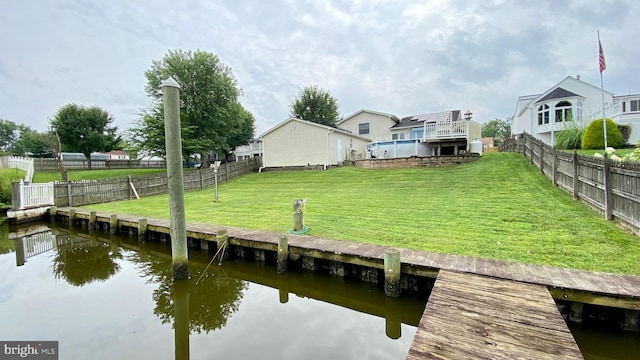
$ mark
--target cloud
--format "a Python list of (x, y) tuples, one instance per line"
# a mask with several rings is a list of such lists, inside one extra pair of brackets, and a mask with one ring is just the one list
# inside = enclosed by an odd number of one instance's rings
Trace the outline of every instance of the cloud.
[(638, 73), (640, 50), (634, 46), (635, 23), (640, 16), (640, 9), (629, 0), (559, 2), (547, 0), (534, 3), (495, 0), (482, 2), (456, 1), (299, 1), (285, 0), (264, 1), (177, 2), (144, 0), (134, 2), (83, 0), (52, 4), (25, 0), (12, 5), (12, 11), (0, 11), (0, 31), (10, 35), (0, 39), (0, 77), (3, 81), (0, 116), (41, 129), (58, 108), (68, 102), (96, 104), (113, 113), (121, 130), (130, 127), (139, 108), (149, 106), (150, 100), (144, 96), (145, 71), (170, 49), (205, 50), (218, 55), (222, 62), (231, 67), (244, 93), (241, 101), (256, 117), (257, 135), (288, 117), (290, 103), (302, 87), (313, 83), (323, 87), (337, 97), (341, 112), (346, 115), (363, 108), (392, 113), (399, 116), (452, 109), (472, 109), (475, 119), (481, 122), (511, 116), (518, 96), (543, 91), (568, 75), (582, 74), (582, 79), (593, 84), (598, 83), (596, 30), (600, 30), (608, 65), (604, 87), (615, 93), (639, 93), (638, 85), (629, 82), (629, 74)]

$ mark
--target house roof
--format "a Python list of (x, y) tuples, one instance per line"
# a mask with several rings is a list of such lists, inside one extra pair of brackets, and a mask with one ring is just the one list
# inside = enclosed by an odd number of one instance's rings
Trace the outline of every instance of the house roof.
[(557, 87), (546, 95), (535, 102), (535, 104), (541, 103), (549, 100), (556, 99), (575, 97), (583, 97), (579, 95), (560, 87)]
[(361, 139), (369, 141), (369, 139), (353, 134), (352, 132), (344, 129), (329, 126), (309, 121), (291, 117), (276, 125), (259, 136), (260, 139), (288, 123), (293, 121), (296, 122), (317, 127), (322, 128), (328, 131), (332, 131), (344, 134), (352, 137)]
[(392, 129), (405, 128), (420, 127), (426, 122), (428, 123), (442, 121), (458, 121), (460, 117), (460, 110), (453, 110), (451, 111), (447, 111), (432, 113), (415, 115), (411, 115), (403, 118), (397, 123), (391, 127)]
[(113, 151), (105, 152), (101, 152), (102, 154), (111, 155), (128, 155), (128, 153), (122, 150), (111, 150)]
[(347, 116), (338, 122), (337, 124), (339, 124), (348, 120), (364, 112), (377, 115), (388, 117), (397, 123), (401, 120), (395, 115), (387, 113), (369, 110), (365, 109), (361, 109), (354, 113)]

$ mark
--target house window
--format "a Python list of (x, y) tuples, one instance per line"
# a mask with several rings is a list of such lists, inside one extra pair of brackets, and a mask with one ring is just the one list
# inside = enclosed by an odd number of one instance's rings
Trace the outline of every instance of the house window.
[(630, 106), (630, 111), (632, 112), (636, 111), (640, 111), (640, 100), (631, 100), (630, 102), (629, 100)]
[(421, 139), (423, 138), (424, 130), (423, 128), (412, 128), (410, 134), (410, 139)]
[(370, 123), (360, 123), (359, 126), (359, 135), (363, 135), (368, 134), (370, 133), (369, 124)]
[(626, 112), (626, 102), (623, 101), (622, 104), (622, 112)]
[(538, 125), (547, 124), (549, 123), (549, 106), (547, 105), (541, 105), (538, 109)]
[(392, 134), (392, 140), (398, 140), (398, 134), (396, 133), (397, 134)]
[(582, 101), (578, 100), (576, 106), (576, 120), (580, 122), (582, 122), (583, 109), (582, 108)]
[(572, 106), (570, 102), (566, 101), (562, 101), (555, 105), (555, 122), (571, 121), (573, 120), (572, 115)]

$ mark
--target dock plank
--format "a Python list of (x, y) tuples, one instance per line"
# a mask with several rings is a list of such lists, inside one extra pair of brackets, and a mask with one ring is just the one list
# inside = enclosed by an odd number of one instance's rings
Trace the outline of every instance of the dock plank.
[(439, 274), (414, 338), (407, 359), (542, 359), (583, 359), (581, 353), (548, 291), (544, 286), (508, 281), (471, 274), (463, 274), (442, 270)]

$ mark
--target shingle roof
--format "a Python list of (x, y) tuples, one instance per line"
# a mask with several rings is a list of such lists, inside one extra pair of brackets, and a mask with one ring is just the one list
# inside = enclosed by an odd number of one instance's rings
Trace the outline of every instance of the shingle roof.
[(433, 122), (446, 121), (458, 121), (460, 117), (460, 110), (455, 110), (451, 111), (446, 111), (433, 113), (414, 115), (408, 116), (401, 119), (398, 123), (391, 127), (393, 129), (397, 128), (410, 127), (415, 127), (422, 126), (425, 122), (429, 123)]
[(558, 87), (542, 98), (535, 102), (535, 104), (536, 104), (550, 100), (555, 99), (574, 97), (580, 97), (580, 95), (574, 93), (563, 88), (559, 87)]

